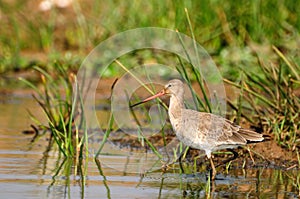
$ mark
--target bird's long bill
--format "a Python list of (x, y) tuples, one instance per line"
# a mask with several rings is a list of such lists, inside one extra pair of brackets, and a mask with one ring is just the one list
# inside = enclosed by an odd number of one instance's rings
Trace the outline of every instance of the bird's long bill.
[(156, 98), (159, 97), (163, 96), (164, 94), (165, 96), (165, 90), (163, 90), (158, 93), (150, 97), (143, 100), (142, 102), (146, 102)]
[(152, 96), (147, 98), (140, 102), (133, 105), (130, 106), (133, 107), (146, 102), (156, 98), (159, 97), (160, 97), (166, 94), (164, 88), (163, 90), (156, 94)]

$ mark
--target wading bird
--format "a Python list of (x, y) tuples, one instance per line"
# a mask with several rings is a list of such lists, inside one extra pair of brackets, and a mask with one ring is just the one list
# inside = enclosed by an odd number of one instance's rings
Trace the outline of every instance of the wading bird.
[[(158, 97), (165, 95), (170, 96), (170, 100), (168, 113), (171, 124), (179, 140), (189, 147), (196, 149), (204, 150), (210, 162), (212, 171), (211, 176), (214, 181), (216, 174), (216, 170), (213, 162), (211, 153), (218, 150), (224, 149), (228, 149), (233, 152), (235, 158), (237, 157), (237, 153), (231, 150), (241, 145), (245, 145), (251, 142), (260, 142), (264, 140), (263, 135), (251, 130), (245, 129), (222, 117), (209, 113), (186, 109), (184, 105), (184, 89), (182, 81), (174, 79), (167, 83), (162, 91), (140, 102), (143, 103)], [(138, 105), (136, 104), (132, 106)]]

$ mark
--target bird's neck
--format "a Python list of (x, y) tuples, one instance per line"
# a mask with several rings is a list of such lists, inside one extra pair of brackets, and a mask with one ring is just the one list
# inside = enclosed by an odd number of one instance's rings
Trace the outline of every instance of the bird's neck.
[(181, 118), (182, 111), (184, 108), (184, 103), (183, 96), (171, 96), (170, 100), (169, 111), (169, 115), (171, 120), (173, 119), (177, 119), (176, 120)]

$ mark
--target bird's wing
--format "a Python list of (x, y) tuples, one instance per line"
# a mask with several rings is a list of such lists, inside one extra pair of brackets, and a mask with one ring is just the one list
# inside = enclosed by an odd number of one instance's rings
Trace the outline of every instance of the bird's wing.
[(256, 142), (263, 141), (264, 139), (263, 135), (254, 131), (249, 129), (245, 129), (235, 124), (231, 121), (226, 119), (226, 122), (236, 129), (236, 132), (239, 134), (248, 141)]
[(221, 144), (238, 144), (243, 145), (247, 143), (247, 141), (262, 141), (264, 137), (260, 134), (250, 130), (241, 128), (240, 126), (236, 125), (231, 121), (216, 115), (209, 113), (202, 112), (198, 112), (193, 110), (187, 110), (186, 114), (188, 119), (193, 121), (189, 122), (190, 125), (197, 124), (197, 132), (201, 132), (201, 136), (205, 137), (209, 140), (215, 140)]
[(247, 143), (247, 139), (239, 133), (239, 132), (241, 128), (240, 126), (235, 125), (228, 120), (227, 119), (223, 119), (224, 121), (223, 127), (220, 127), (221, 130), (222, 128), (220, 135), (219, 133), (218, 141), (225, 144), (245, 144)]

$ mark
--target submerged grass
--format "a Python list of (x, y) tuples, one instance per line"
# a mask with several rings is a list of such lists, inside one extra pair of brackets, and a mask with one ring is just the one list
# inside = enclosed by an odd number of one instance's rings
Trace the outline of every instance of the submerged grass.
[[(71, 198), (72, 192), (72, 186), (71, 186), (75, 180), (72, 176), (78, 176), (78, 179), (76, 179), (76, 183), (79, 183), (80, 187), (81, 198), (84, 198), (86, 185), (87, 168), (88, 164), (88, 159), (84, 162), (82, 158), (79, 162), (73, 162), (75, 161), (71, 158), (65, 158), (61, 160), (59, 159), (58, 158), (57, 164), (53, 171), (54, 173), (52, 177), (52, 181), (50, 185), (48, 186), (48, 190), (50, 193), (51, 188), (56, 186), (59, 184), (60, 186), (64, 186), (65, 190), (65, 197), (67, 198)], [(64, 181), (62, 184), (62, 180), (61, 176), (63, 176)]]
[[(57, 155), (57, 165), (55, 166), (52, 183), (49, 185), (48, 190), (59, 183), (60, 176), (64, 176), (65, 180), (65, 184), (64, 184), (67, 196), (71, 197), (71, 188), (72, 180), (71, 176), (79, 176), (79, 180), (81, 189), (81, 197), (84, 198), (88, 163), (88, 143), (86, 125), (84, 116), (83, 103), (81, 96), (78, 91), (78, 88), (76, 76), (72, 74), (68, 74), (63, 68), (61, 63), (54, 63), (55, 72), (54, 75), (39, 67), (33, 67), (41, 76), (42, 82), (40, 86), (36, 85), (25, 79), (20, 79), (25, 83), (32, 88), (36, 92), (33, 96), (42, 109), (46, 117), (46, 124), (42, 123), (39, 118), (36, 118), (33, 113), (29, 114), (38, 127), (34, 126), (37, 135), (34, 139), (44, 135), (50, 133), (49, 143), (44, 155), (45, 160), (49, 157), (48, 153), (54, 145), (58, 147), (60, 153)], [(63, 153), (63, 159), (61, 158)]]

